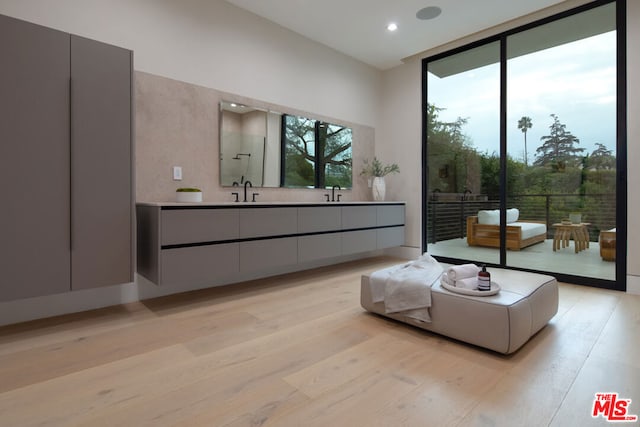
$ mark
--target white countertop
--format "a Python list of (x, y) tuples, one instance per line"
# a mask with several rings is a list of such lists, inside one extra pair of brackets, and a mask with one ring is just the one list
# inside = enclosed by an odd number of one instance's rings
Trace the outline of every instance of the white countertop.
[(166, 207), (241, 207), (239, 208), (256, 207), (293, 206), (337, 206), (360, 205), (383, 205), (406, 204), (404, 201), (351, 201), (329, 202), (324, 202), (320, 201), (316, 202), (256, 202), (207, 202), (191, 203), (169, 202), (146, 202), (142, 201), (135, 204), (141, 206)]

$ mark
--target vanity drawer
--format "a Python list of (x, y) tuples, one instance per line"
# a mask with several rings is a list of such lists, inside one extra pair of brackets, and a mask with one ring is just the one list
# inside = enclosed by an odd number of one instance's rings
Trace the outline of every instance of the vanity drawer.
[(269, 271), (276, 271), (281, 267), (297, 264), (297, 237), (290, 237), (241, 242), (240, 245), (240, 272)]
[(293, 207), (287, 207), (283, 208), (246, 208), (240, 209), (240, 238), (247, 238), (271, 236), (293, 235), (297, 233), (297, 208)]
[(193, 285), (216, 284), (221, 280), (237, 275), (239, 271), (239, 243), (223, 244), (167, 249), (161, 250), (161, 284), (187, 286)]
[(237, 239), (239, 235), (239, 218), (237, 209), (178, 209), (174, 210), (161, 210), (161, 245), (187, 244), (192, 243), (221, 241)]
[(390, 205), (386, 206), (377, 206), (377, 226), (401, 225), (405, 225), (405, 209), (404, 205)]
[(341, 233), (332, 233), (330, 234), (324, 234), (309, 236), (303, 236), (298, 238), (298, 262), (306, 262), (321, 259), (336, 257), (341, 255)]
[(374, 227), (377, 225), (377, 213), (376, 206), (346, 206), (342, 208), (342, 229), (352, 229)]
[(382, 249), (392, 247), (400, 246), (404, 245), (405, 241), (405, 226), (400, 226), (398, 227), (393, 227), (378, 229), (377, 232), (377, 248)]
[(342, 255), (346, 255), (376, 250), (377, 246), (377, 230), (374, 229), (370, 230), (362, 230), (342, 233)]
[(329, 206), (325, 207), (302, 207), (298, 208), (298, 233), (308, 233), (328, 231), (339, 231), (341, 228), (341, 207), (335, 206)]

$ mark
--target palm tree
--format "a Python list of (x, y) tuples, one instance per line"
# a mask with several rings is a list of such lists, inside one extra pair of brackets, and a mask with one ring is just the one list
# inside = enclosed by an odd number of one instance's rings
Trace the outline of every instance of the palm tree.
[(527, 137), (526, 139), (527, 131), (528, 129), (532, 128), (532, 122), (531, 118), (527, 116), (523, 116), (519, 121), (518, 119), (518, 129), (522, 131), (524, 134), (524, 147), (525, 145), (524, 154), (524, 158), (525, 166), (528, 166), (527, 145)]

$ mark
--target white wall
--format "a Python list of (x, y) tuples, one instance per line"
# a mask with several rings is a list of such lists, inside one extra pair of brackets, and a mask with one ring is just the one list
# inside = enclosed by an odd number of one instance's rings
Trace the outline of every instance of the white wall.
[(326, 116), (370, 126), (375, 125), (379, 83), (382, 74), (373, 68), (220, 0), (0, 0), (0, 13), (134, 50), (135, 69), (207, 87)]
[[(401, 179), (394, 177), (390, 179), (388, 185), (394, 189), (387, 192), (393, 194), (394, 199), (407, 201), (407, 239), (408, 245), (420, 248), (421, 218), (421, 170), (420, 166), (421, 150), (421, 59), (467, 44), (561, 11), (587, 2), (582, 0), (566, 1), (562, 6), (550, 8), (543, 13), (528, 16), (482, 32), (423, 53), (414, 57), (402, 65), (384, 73), (382, 85), (382, 105), (376, 131), (376, 155), (386, 162), (397, 161), (401, 170)], [(640, 259), (640, 192), (634, 190), (633, 184), (640, 182), (640, 169), (632, 166), (640, 164), (640, 123), (637, 119), (640, 114), (640, 79), (634, 71), (640, 69), (640, 54), (637, 47), (640, 43), (640, 1), (627, 1), (627, 20), (628, 125), (628, 181), (629, 185), (628, 198), (628, 263), (627, 288), (629, 293), (640, 293), (640, 264), (632, 261)]]
[(627, 289), (629, 293), (640, 294), (640, 265), (637, 261), (640, 257), (640, 192), (637, 187), (640, 182), (640, 129), (640, 85), (640, 78), (637, 71), (640, 70), (640, 52), (637, 48), (640, 44), (640, 1), (634, 0), (627, 2), (627, 110), (628, 178), (628, 195), (627, 199), (628, 207), (627, 213), (628, 217), (628, 234), (627, 238), (628, 246), (627, 266), (628, 270), (627, 281)]
[(400, 167), (400, 173), (386, 176), (387, 199), (407, 202), (406, 216), (407, 220), (405, 245), (415, 249), (414, 255), (421, 252), (421, 221), (422, 161), (421, 157), (422, 147), (421, 134), (422, 130), (421, 113), (422, 92), (421, 79), (421, 62), (417, 59), (406, 64), (385, 72), (382, 86), (380, 116), (376, 130), (376, 155), (385, 163), (397, 163)]

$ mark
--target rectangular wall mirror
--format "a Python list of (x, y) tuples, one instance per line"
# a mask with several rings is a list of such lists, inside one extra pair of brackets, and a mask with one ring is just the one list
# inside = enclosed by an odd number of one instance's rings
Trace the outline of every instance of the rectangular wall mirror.
[(352, 128), (298, 115), (286, 114), (235, 102), (223, 101), (220, 104), (220, 181), (222, 186), (244, 185), (249, 180), (253, 187), (322, 188), (329, 188), (338, 184), (342, 189), (352, 188)]

